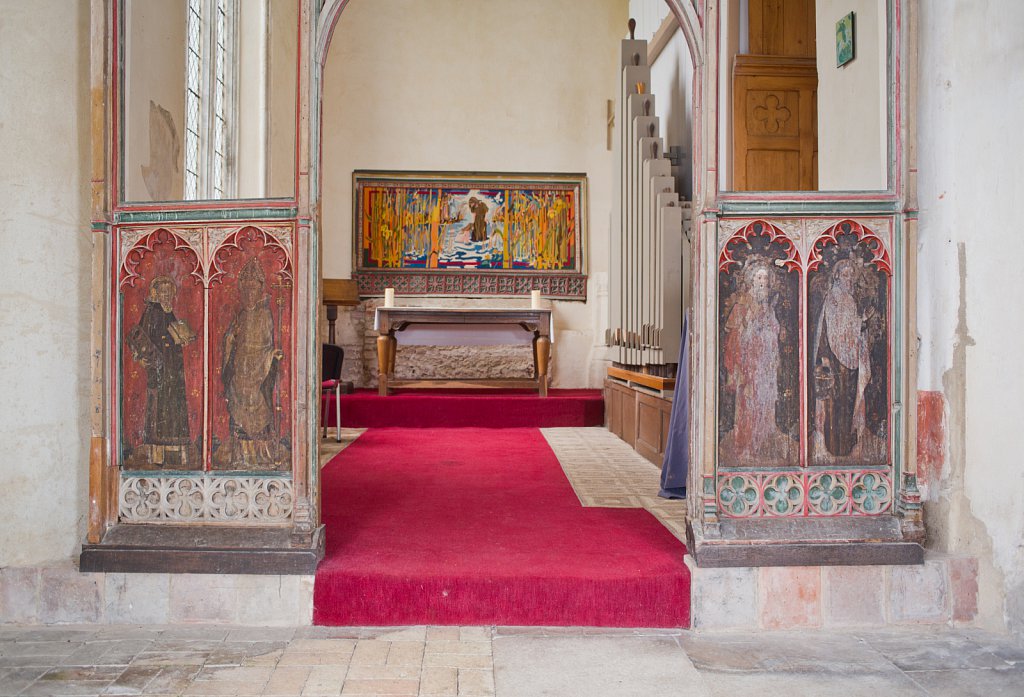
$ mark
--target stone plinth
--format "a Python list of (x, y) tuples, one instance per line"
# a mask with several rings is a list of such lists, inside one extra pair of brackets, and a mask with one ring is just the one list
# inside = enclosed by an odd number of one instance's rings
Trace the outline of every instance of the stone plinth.
[(855, 566), (809, 566), (712, 568), (698, 567), (690, 555), (685, 558), (692, 575), (691, 613), (693, 629), (767, 629), (771, 630), (864, 627), (894, 625), (970, 625), (978, 615), (977, 560), (972, 557), (928, 553), (923, 565)]
[(40, 568), (7, 568), (0, 570), (0, 623), (38, 624), (163, 624), (204, 623), (270, 626), (304, 626), (312, 623), (313, 576), (281, 575), (130, 573), (81, 573), (71, 564)]

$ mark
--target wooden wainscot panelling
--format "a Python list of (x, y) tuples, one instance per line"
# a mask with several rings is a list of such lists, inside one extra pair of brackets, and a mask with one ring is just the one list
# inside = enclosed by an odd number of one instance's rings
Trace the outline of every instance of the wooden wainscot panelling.
[(636, 396), (636, 437), (635, 448), (638, 453), (660, 467), (663, 461), (669, 426), (672, 403), (666, 399), (638, 392)]
[(667, 441), (672, 404), (671, 400), (614, 379), (610, 378), (605, 380), (605, 398), (608, 429), (636, 450), (640, 454), (656, 465), (661, 466)]
[(815, 58), (803, 58), (738, 55), (734, 67), (733, 109), (735, 188), (741, 191), (812, 191), (817, 189), (817, 71)]
[(632, 447), (636, 440), (636, 392), (627, 386), (613, 380), (606, 380), (605, 387), (605, 396), (609, 430)]

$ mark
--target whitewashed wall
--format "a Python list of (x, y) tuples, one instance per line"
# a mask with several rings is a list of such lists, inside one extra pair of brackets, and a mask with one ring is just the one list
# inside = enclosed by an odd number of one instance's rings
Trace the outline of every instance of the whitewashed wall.
[(919, 321), (921, 338), (920, 389), (945, 392), (949, 439), (940, 485), (926, 509), (933, 547), (976, 552), (982, 559), (980, 596), (983, 618), (994, 627), (1006, 622), (1015, 632), (1024, 633), (1024, 452), (1024, 369), (1019, 358), (1024, 336), (1024, 275), (1021, 271), (1024, 249), (1018, 201), (1024, 188), (1024, 132), (1018, 123), (1024, 106), (1024, 53), (1024, 4), (1013, 0), (929, 0), (921, 2), (919, 135), (920, 203)]
[(607, 149), (606, 102), (617, 94), (618, 47), (627, 22), (627, 0), (524, 0), (520, 2), (465, 3), (458, 0), (435, 0), (428, 3), (409, 0), (364, 0), (351, 3), (339, 19), (325, 68), (323, 116), (323, 274), (329, 278), (348, 278), (352, 270), (352, 171), (356, 169), (566, 172), (584, 172), (589, 176), (590, 216), (588, 272), (591, 278), (587, 303), (555, 302), (554, 384), (558, 387), (580, 387), (600, 384), (603, 331), (600, 292), (606, 286), (613, 154)]
[(629, 14), (637, 20), (636, 38), (650, 41), (655, 33), (667, 19), (672, 22), (673, 30), (671, 37), (660, 53), (653, 57), (651, 64), (651, 79), (650, 92), (655, 96), (656, 114), (660, 120), (660, 136), (667, 147), (681, 146), (685, 154), (683, 168), (672, 170), (677, 179), (677, 189), (683, 197), (689, 198), (692, 193), (692, 171), (691, 160), (693, 152), (692, 132), (693, 86), (693, 63), (685, 37), (664, 0), (630, 0)]
[[(884, 0), (818, 0), (815, 7), (816, 15), (818, 91), (818, 139), (819, 189), (824, 191), (841, 190), (878, 190), (887, 188), (888, 106), (885, 96), (888, 83), (887, 70), (886, 14)], [(835, 23), (851, 11), (855, 11), (855, 59), (840, 68), (836, 66)]]
[(84, 536), (87, 488), (89, 432), (90, 261), (89, 202), (89, 3), (84, 0), (0, 0), (0, 156), (5, 164), (0, 169), (0, 352), (0, 490), (5, 495), (0, 522), (0, 566), (41, 564), (71, 557)]

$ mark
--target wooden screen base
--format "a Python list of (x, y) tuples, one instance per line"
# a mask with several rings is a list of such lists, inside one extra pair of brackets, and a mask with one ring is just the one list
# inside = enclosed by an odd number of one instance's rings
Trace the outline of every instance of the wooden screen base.
[[(605, 382), (605, 405), (607, 426), (610, 431), (626, 442), (645, 458), (661, 467), (668, 438), (672, 401), (619, 379), (609, 377)], [(609, 368), (609, 375), (615, 369)]]
[(171, 525), (121, 524), (108, 530), (99, 544), (83, 544), (79, 568), (84, 572), (220, 573), (239, 574), (267, 574), (300, 575), (313, 574), (324, 554), (323, 527), (318, 528), (308, 544), (294, 544), (291, 528), (257, 528)]
[(710, 535), (691, 520), (687, 524), (687, 548), (698, 566), (711, 568), (774, 566), (897, 565), (923, 564), (925, 551), (921, 545), (904, 539), (898, 518), (886, 516), (835, 518), (724, 519)]

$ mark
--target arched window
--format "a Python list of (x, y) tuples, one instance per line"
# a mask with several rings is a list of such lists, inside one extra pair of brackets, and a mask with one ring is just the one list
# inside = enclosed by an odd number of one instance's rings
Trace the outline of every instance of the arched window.
[(184, 198), (188, 200), (233, 198), (235, 194), (234, 160), (229, 155), (234, 151), (237, 117), (237, 55), (238, 45), (237, 18), (238, 0), (187, 0), (186, 83), (185, 87), (186, 119), (185, 127)]

